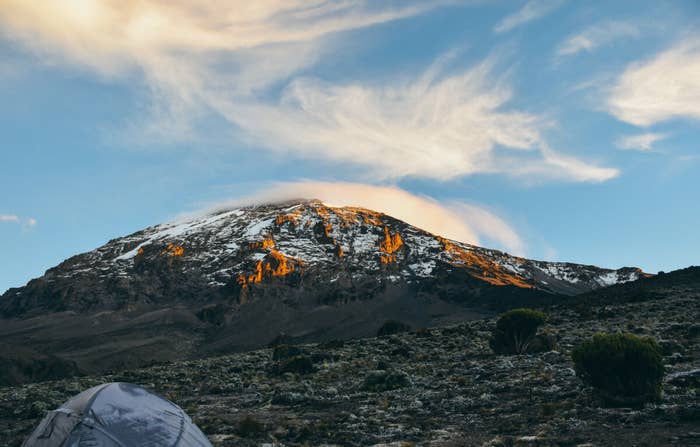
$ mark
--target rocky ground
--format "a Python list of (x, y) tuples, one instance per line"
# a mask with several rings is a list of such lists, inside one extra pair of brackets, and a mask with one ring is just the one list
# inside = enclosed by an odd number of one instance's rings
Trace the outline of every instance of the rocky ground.
[[(544, 329), (558, 338), (556, 351), (510, 357), (493, 355), (487, 341), (495, 319), (476, 320), (459, 325), (374, 338), (279, 349), (276, 356), (294, 355), (299, 348), (302, 356), (273, 361), (271, 349), (196, 361), (188, 361), (114, 373), (98, 377), (86, 377), (0, 389), (0, 445), (18, 446), (46, 412), (80, 391), (108, 380), (133, 382), (156, 390), (184, 408), (216, 446), (298, 445), (487, 446), (700, 446), (700, 292), (635, 303), (601, 306), (571, 306), (549, 309), (550, 320)], [(639, 409), (604, 409), (575, 376), (569, 354), (574, 346), (596, 332), (618, 330), (656, 337), (663, 348), (667, 370), (661, 402)]]

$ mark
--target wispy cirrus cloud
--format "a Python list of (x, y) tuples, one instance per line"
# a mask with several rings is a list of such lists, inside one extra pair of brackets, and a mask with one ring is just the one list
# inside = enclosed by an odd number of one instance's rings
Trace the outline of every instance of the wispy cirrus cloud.
[(261, 144), (282, 148), (293, 147), (299, 154), (346, 163), (360, 163), (369, 167), (372, 176), (386, 179), (409, 176), (445, 179), (480, 173), (503, 174), (521, 178), (537, 170), (537, 178), (551, 178), (579, 181), (603, 181), (618, 175), (615, 169), (599, 167), (558, 153), (548, 148), (540, 131), (544, 124), (538, 116), (505, 107), (513, 94), (505, 81), (494, 81), (493, 61), (488, 60), (475, 67), (449, 75), (442, 74), (443, 62), (437, 63), (416, 79), (403, 83), (399, 80), (390, 80), (386, 83), (336, 85), (310, 78), (296, 80), (286, 88), (279, 102), (272, 104), (241, 105), (211, 98), (217, 109)]
[[(193, 0), (162, 1), (158, 0), (66, 0), (47, 3), (39, 0), (5, 0), (0, 11), (0, 20), (4, 33), (37, 53), (48, 62), (86, 68), (114, 82), (141, 75), (151, 90), (151, 120), (134, 120), (159, 141), (198, 138), (197, 118), (211, 113), (226, 120), (239, 139), (270, 150), (283, 150), (297, 156), (368, 167), (367, 172), (379, 178), (422, 177), (441, 180), (481, 173), (575, 181), (604, 181), (617, 175), (617, 169), (601, 167), (549, 149), (542, 134), (543, 120), (534, 114), (508, 106), (513, 94), (506, 79), (494, 73), (492, 57), (470, 68), (447, 70), (443, 59), (411, 79), (388, 79), (378, 82), (332, 83), (308, 76), (306, 71), (332, 47), (330, 35), (418, 15), (453, 1), (435, 2), (406, 1), (374, 3), (366, 0), (326, 1), (235, 1), (204, 5)], [(559, 6), (560, 0), (531, 0), (517, 13), (505, 19), (499, 29), (505, 30), (537, 18)], [(241, 148), (241, 140), (234, 140), (231, 149)]]
[[(304, 181), (276, 183), (245, 198), (239, 198), (208, 206), (208, 210), (261, 203), (277, 202), (294, 199), (319, 199), (331, 206), (352, 206), (361, 207), (385, 213), (422, 229), (451, 239), (479, 245), (486, 239), (496, 247), (517, 255), (525, 256), (526, 245), (516, 229), (496, 213), (478, 205), (459, 200), (439, 201), (427, 196), (414, 194), (395, 186), (382, 186), (359, 183), (303, 180)], [(191, 213), (182, 216), (182, 218), (191, 217)]]
[(651, 151), (655, 143), (668, 137), (668, 135), (663, 133), (656, 133), (651, 132), (635, 135), (631, 135), (620, 137), (616, 142), (617, 147), (624, 150), (628, 150)]
[(17, 215), (11, 214), (0, 214), (0, 223), (4, 222), (9, 223), (21, 224), (25, 228), (32, 228), (36, 226), (38, 222), (35, 218), (29, 217), (24, 219)]
[(562, 56), (572, 56), (584, 51), (591, 52), (602, 46), (623, 38), (631, 38), (640, 36), (642, 33), (642, 27), (640, 23), (631, 21), (618, 21), (608, 20), (588, 27), (581, 31), (568, 37), (556, 50), (557, 55)]
[(503, 18), (494, 28), (494, 32), (501, 33), (509, 31), (515, 28), (538, 19), (552, 12), (561, 6), (565, 0), (528, 0), (519, 10)]
[(607, 109), (612, 115), (621, 120), (637, 126), (644, 127), (675, 118), (684, 118), (700, 120), (700, 36), (692, 36), (681, 41), (647, 61), (633, 63), (618, 77), (607, 100)]
[(192, 0), (167, 1), (163, 0), (59, 0), (47, 3), (39, 0), (4, 0), (0, 13), (0, 18), (6, 27), (5, 32), (51, 58), (65, 57), (109, 75), (131, 68), (157, 65), (166, 57), (190, 56), (219, 51), (234, 51), (270, 45), (309, 41), (331, 33), (360, 28), (413, 16), (452, 2), (444, 1), (433, 2), (429, 5), (417, 1), (386, 2), (378, 6), (366, 0), (350, 0), (339, 2), (324, 0), (261, 0), (254, 2), (239, 0), (203, 3)]
[(142, 126), (156, 138), (179, 139), (194, 137), (193, 118), (208, 112), (208, 105), (202, 100), (205, 93), (224, 96), (238, 103), (251, 100), (252, 95), (312, 65), (327, 48), (326, 37), (332, 34), (407, 18), (453, 2), (449, 0), (431, 2), (407, 1), (371, 2), (367, 0), (348, 0), (340, 2), (328, 0), (263, 0), (252, 2), (241, 0), (204, 3), (193, 0), (60, 0), (49, 2), (38, 0), (4, 0), (0, 12), (0, 29), (4, 35), (20, 43), (52, 65), (86, 68), (108, 79), (128, 79), (129, 75), (143, 76), (150, 89), (152, 100), (151, 121)]

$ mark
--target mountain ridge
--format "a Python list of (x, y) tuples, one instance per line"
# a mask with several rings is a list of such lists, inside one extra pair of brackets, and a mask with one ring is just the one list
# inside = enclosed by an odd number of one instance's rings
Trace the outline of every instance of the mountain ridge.
[[(196, 286), (220, 295), (219, 288), (229, 298), (237, 294), (238, 301), (245, 301), (252, 286), (269, 279), (286, 277), (295, 278), (300, 271), (322, 268), (333, 263), (363, 270), (365, 274), (380, 274), (384, 280), (396, 282), (401, 278), (409, 282), (432, 275), (437, 261), (468, 271), (473, 278), (498, 286), (511, 285), (521, 288), (533, 288), (557, 294), (571, 295), (638, 278), (644, 275), (638, 268), (604, 269), (589, 265), (531, 260), (445, 238), (414, 227), (390, 216), (360, 207), (329, 207), (316, 199), (227, 209), (188, 220), (152, 226), (124, 237), (113, 239), (98, 249), (71, 257), (23, 287), (10, 289), (3, 295), (0, 311), (6, 316), (22, 316), (29, 301), (19, 295), (39, 281), (47, 283), (98, 277), (97, 289), (105, 280), (132, 279), (165, 260), (168, 267), (196, 267), (202, 270), (204, 282)], [(95, 310), (105, 303), (64, 303), (71, 293), (69, 287), (51, 287), (60, 296), (50, 304), (49, 310)], [(350, 225), (360, 226), (358, 231), (346, 231)], [(172, 291), (166, 284), (162, 284), (165, 293)], [(14, 301), (14, 309), (8, 309), (8, 301)], [(330, 281), (338, 281), (342, 275), (335, 275)], [(415, 263), (405, 263), (407, 257)], [(401, 269), (392, 268), (401, 263)]]
[(20, 288), (10, 289), (0, 299), (0, 339), (10, 345), (24, 346), (42, 356), (49, 353), (89, 371), (138, 366), (144, 364), (254, 349), (265, 346), (280, 336), (306, 342), (372, 336), (387, 319), (400, 320), (414, 327), (431, 327), (484, 317), (509, 308), (553, 304), (569, 296), (646, 276), (637, 268), (609, 269), (577, 264), (536, 261), (443, 238), (381, 213), (357, 207), (330, 207), (317, 200), (298, 201), (227, 209), (180, 221), (152, 226), (68, 259)]

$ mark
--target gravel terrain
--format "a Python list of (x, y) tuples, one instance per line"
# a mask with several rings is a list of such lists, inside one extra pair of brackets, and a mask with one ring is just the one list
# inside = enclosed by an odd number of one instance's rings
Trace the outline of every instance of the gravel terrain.
[[(45, 413), (78, 392), (99, 383), (114, 381), (133, 382), (158, 391), (184, 408), (216, 446), (386, 445), (399, 446), (691, 446), (700, 444), (700, 292), (684, 289), (665, 298), (615, 305), (571, 305), (548, 309), (549, 321), (542, 330), (557, 338), (556, 351), (518, 356), (495, 356), (488, 347), (488, 337), (496, 319), (476, 320), (457, 325), (372, 338), (277, 348), (275, 361), (271, 348), (202, 360), (171, 363), (101, 375), (0, 389), (0, 445), (18, 446)], [(580, 341), (600, 331), (621, 331), (655, 337), (663, 347), (667, 371), (661, 402), (640, 408), (600, 408), (597, 400), (575, 375), (569, 353)]]

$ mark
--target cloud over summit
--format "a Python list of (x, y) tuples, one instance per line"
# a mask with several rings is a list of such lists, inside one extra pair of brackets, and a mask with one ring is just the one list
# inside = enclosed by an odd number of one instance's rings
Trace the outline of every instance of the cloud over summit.
[[(447, 238), (478, 245), (485, 239), (496, 246), (516, 255), (525, 255), (526, 246), (518, 232), (501, 217), (486, 208), (460, 200), (438, 201), (428, 196), (414, 194), (395, 186), (383, 186), (346, 182), (328, 182), (305, 180), (304, 181), (276, 183), (248, 197), (236, 199), (208, 207), (212, 210), (262, 203), (272, 203), (295, 199), (318, 199), (330, 206), (352, 206), (365, 208), (380, 212), (402, 220), (414, 226)], [(191, 217), (191, 214), (184, 214), (183, 218)]]

